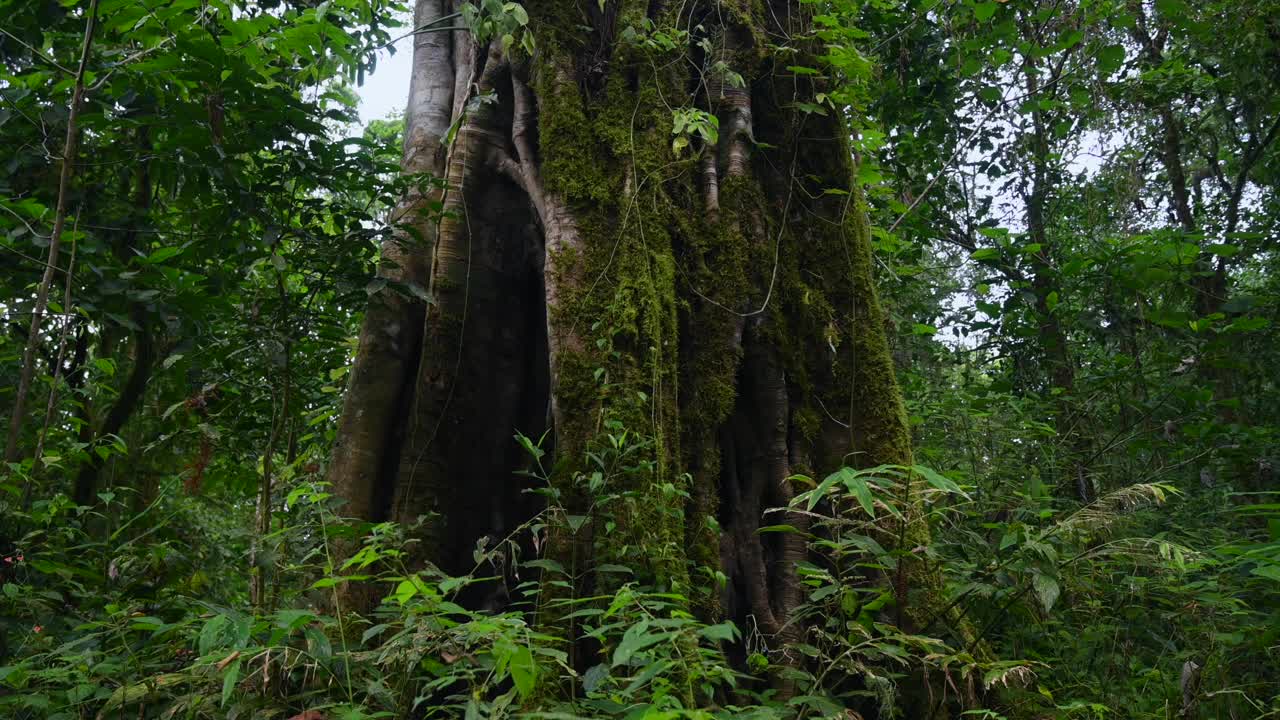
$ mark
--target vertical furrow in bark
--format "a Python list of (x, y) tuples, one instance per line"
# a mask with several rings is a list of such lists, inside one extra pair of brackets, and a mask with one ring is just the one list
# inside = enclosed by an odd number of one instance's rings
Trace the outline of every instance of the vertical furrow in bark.
[[(607, 541), (598, 537), (586, 548), (580, 535), (551, 549), (579, 559), (632, 564), (641, 580), (682, 593), (689, 593), (684, 504), (679, 500), (687, 482), (681, 473), (679, 420), (676, 414), (678, 341), (673, 243), (681, 214), (668, 194), (667, 180), (673, 168), (671, 109), (664, 100), (677, 97), (688, 80), (678, 63), (653, 62), (633, 43), (613, 40), (621, 26), (640, 27), (651, 5), (647, 2), (619, 2), (599, 12), (584, 13), (585, 6), (564, 2), (531, 7), (531, 24), (559, 29), (539, 37), (539, 51), (531, 63), (530, 86), (537, 100), (539, 177), (543, 185), (541, 216), (545, 239), (545, 288), (556, 454), (553, 482), (571, 512), (591, 506), (574, 477), (588, 468), (586, 453), (594, 442), (606, 442), (601, 430), (614, 423), (642, 442), (635, 470), (613, 474), (608, 491), (625, 494), (610, 511), (617, 524)], [(593, 25), (588, 38), (567, 30), (585, 19)]]
[[(749, 305), (760, 300), (764, 291), (752, 286), (747, 277), (752, 254), (766, 242), (762, 232), (750, 232), (761, 226), (762, 198), (757, 182), (750, 176), (748, 142), (751, 138), (750, 90), (731, 86), (722, 72), (711, 75), (705, 92), (722, 131), (718, 143), (704, 147), (699, 166), (705, 227), (697, 228), (684, 247), (684, 275), (690, 291), (682, 336), (682, 413), (686, 466), (691, 478), (689, 510), (694, 520), (684, 531), (691, 561), (696, 567), (713, 568), (719, 546), (710, 519), (718, 516), (725, 450), (719, 441), (720, 429), (733, 411), (737, 394), (736, 384)], [(748, 33), (722, 28), (716, 35), (721, 46), (714, 57), (739, 61), (741, 69), (751, 76)], [(696, 597), (698, 609), (710, 618), (723, 610), (715, 592)], [(735, 562), (719, 569), (728, 576), (747, 571)], [(747, 537), (747, 542), (759, 543), (756, 537)]]
[[(397, 455), (398, 425), (420, 352), (422, 307), (388, 288), (372, 296), (359, 332), (359, 346), (347, 389), (327, 476), (336, 494), (347, 501), (342, 513), (358, 519), (372, 520), (384, 517), (389, 484), (386, 459)], [(441, 176), (443, 167), (443, 140), (451, 123), (453, 79), (452, 45), (449, 33), (423, 33), (415, 36), (402, 168), (404, 174)], [(436, 190), (425, 179), (411, 190), (391, 215), (390, 221), (397, 226), (391, 238), (383, 242), (378, 275), (389, 280), (425, 285), (425, 260), (433, 222), (425, 211)], [(417, 0), (414, 16), (415, 28), (432, 23), (447, 14), (446, 0)], [(347, 599), (358, 605), (367, 605), (370, 599), (354, 589)]]
[[(401, 523), (411, 523), (424, 514), (439, 513), (423, 527), (415, 554), (424, 559), (441, 560), (457, 548), (446, 540), (474, 541), (460, 532), (466, 514), (456, 511), (455, 502), (468, 491), (454, 484), (465, 483), (468, 458), (450, 450), (484, 428), (476, 427), (477, 411), (465, 368), (466, 353), (475, 346), (489, 347), (493, 323), (472, 321), (477, 304), (493, 303), (502, 291), (487, 255), (486, 233), (472, 227), (484, 218), (472, 218), (472, 206), (490, 185), (485, 166), (490, 144), (496, 142), (497, 111), (491, 103), (471, 101), (472, 92), (454, 105), (462, 115), (454, 119), (457, 129), (453, 145), (447, 149), (443, 208), (434, 237), (428, 294), (432, 301), (426, 312), (421, 360), (413, 385), (412, 406), (404, 420), (405, 441), (398, 454), (391, 517)], [(491, 90), (494, 77), (501, 71), (501, 58), (495, 46), (486, 59), (480, 77), (473, 78), (475, 97)], [(486, 418), (491, 424), (509, 422), (510, 418), (499, 414)]]
[(740, 616), (735, 619), (747, 626), (756, 626), (767, 639), (771, 647), (775, 647), (785, 618), (776, 616), (771, 592), (770, 569), (764, 546), (757, 533), (764, 508), (763, 501), (768, 484), (769, 447), (759, 415), (769, 410), (757, 406), (763, 392), (757, 386), (761, 374), (755, 366), (760, 352), (749, 352), (743, 363), (741, 392), (738, 409), (728, 427), (733, 439), (729, 449), (735, 454), (731, 462), (726, 462), (726, 472), (722, 476), (722, 484), (726, 491), (724, 495), (723, 520), (726, 535), (731, 544), (732, 567), (725, 567), (731, 575), (732, 584), (745, 595), (744, 602), (738, 603)]
[[(788, 479), (791, 475), (789, 446), (789, 402), (785, 373), (776, 352), (760, 334), (754, 332), (746, 353), (745, 367), (751, 375), (753, 420), (756, 424), (760, 450), (757, 462), (764, 481), (753, 490), (759, 493), (762, 507), (783, 507), (790, 498)], [(799, 589), (795, 564), (805, 558), (804, 538), (796, 533), (780, 533), (771, 538), (773, 547), (768, 548), (769, 561), (766, 570), (772, 614), (778, 623), (779, 643), (795, 639), (796, 625), (788, 621), (799, 603)], [(752, 523), (757, 531), (763, 523), (763, 516), (757, 516)]]

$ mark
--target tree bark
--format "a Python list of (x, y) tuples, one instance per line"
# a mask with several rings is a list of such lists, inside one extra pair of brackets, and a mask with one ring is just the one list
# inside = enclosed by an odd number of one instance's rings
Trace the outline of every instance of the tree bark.
[[(359, 345), (350, 376), (327, 474), (335, 494), (345, 500), (344, 515), (375, 522), (387, 518), (396, 463), (403, 434), (399, 421), (405, 414), (421, 350), (423, 306), (418, 299), (384, 286), (372, 294), (359, 333)], [(379, 280), (425, 288), (427, 260), (435, 226), (428, 206), (440, 196), (433, 179), (440, 177), (453, 105), (453, 80), (443, 72), (452, 67), (453, 43), (445, 33), (423, 33), (414, 36), (413, 63), (401, 167), (403, 173), (417, 179), (414, 187), (391, 214), (392, 233), (382, 244), (377, 276), (371, 289), (379, 289)], [(429, 26), (445, 16), (445, 0), (420, 0), (415, 6), (414, 28)], [(366, 587), (347, 586), (336, 596), (339, 604), (361, 610), (373, 604)]]
[[(476, 542), (504, 536), (538, 510), (516, 472), (529, 464), (510, 437), (517, 430), (533, 438), (550, 429), (550, 483), (568, 515), (592, 516), (579, 533), (561, 528), (541, 547), (566, 566), (623, 561), (649, 585), (684, 594), (701, 613), (757, 622), (775, 644), (794, 636), (788, 620), (802, 598), (794, 564), (807, 555), (802, 537), (760, 536), (764, 511), (790, 502), (792, 473), (911, 462), (909, 432), (873, 281), (869, 226), (843, 119), (804, 112), (794, 102), (823, 88), (787, 69), (798, 57), (777, 56), (769, 38), (798, 35), (809, 17), (799, 3), (727, 4), (716, 8), (625, 0), (606, 3), (564, 1), (529, 4), (538, 49), (531, 57), (486, 41), (469, 50), (459, 38), (430, 32), (417, 40), (408, 145), (423, 137), (439, 162), (423, 166), (446, 181), (424, 280), (432, 302), (418, 320), (375, 295), (366, 320), (328, 477), (359, 519), (432, 517), (417, 533), (421, 558), (449, 572), (467, 572)], [(582, 481), (593, 469), (587, 457), (625, 430), (636, 451), (602, 492), (625, 499), (607, 509)], [(901, 605), (909, 617), (923, 618), (937, 595), (938, 575), (912, 554), (903, 563)], [(719, 118), (719, 141), (673, 148), (673, 110), (700, 109)], [(702, 26), (714, 54), (696, 37), (669, 51), (624, 38), (643, 31), (647, 20), (659, 28)], [(927, 542), (928, 527), (911, 511), (904, 527), (886, 531), (910, 550)], [(745, 79), (745, 87), (710, 90), (703, 81), (721, 59)], [(418, 0), (418, 27), (448, 10), (435, 0)], [(440, 141), (449, 126), (458, 128), (451, 145)], [(422, 334), (420, 344), (401, 341), (409, 332)]]

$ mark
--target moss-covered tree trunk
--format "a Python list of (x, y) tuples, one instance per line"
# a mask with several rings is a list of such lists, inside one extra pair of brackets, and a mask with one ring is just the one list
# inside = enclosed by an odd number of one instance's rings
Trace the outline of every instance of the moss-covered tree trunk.
[[(384, 254), (401, 260), (398, 278), (419, 279), (430, 302), (385, 290), (372, 299), (329, 476), (358, 517), (409, 520), (430, 513), (421, 533), (423, 553), (447, 571), (468, 570), (476, 541), (506, 534), (536, 510), (517, 471), (529, 463), (511, 435), (549, 436), (551, 481), (573, 523), (541, 547), (566, 565), (625, 561), (651, 583), (684, 593), (708, 614), (724, 614), (781, 641), (796, 631), (786, 620), (802, 597), (794, 565), (806, 552), (800, 535), (758, 534), (760, 526), (805, 519), (762, 516), (792, 499), (792, 474), (830, 471), (842, 465), (910, 464), (909, 436), (873, 283), (868, 224), (844, 120), (806, 106), (823, 88), (787, 67), (807, 64), (802, 41), (812, 10), (793, 0), (673, 3), (629, 0), (551, 0), (527, 4), (536, 49), (530, 53), (456, 32), (418, 35), (404, 169), (444, 177), (438, 220), (420, 218)], [(588, 453), (605, 449), (609, 435), (629, 447), (628, 470), (591, 486)], [(447, 0), (419, 0), (416, 23), (423, 27), (452, 11)], [(593, 515), (608, 494), (625, 496), (606, 522)], [(904, 541), (919, 546), (918, 524)]]

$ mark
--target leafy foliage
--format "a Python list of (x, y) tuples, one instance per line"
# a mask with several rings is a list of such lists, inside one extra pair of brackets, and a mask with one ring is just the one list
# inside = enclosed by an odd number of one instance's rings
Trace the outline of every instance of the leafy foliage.
[[(653, 474), (650, 439), (614, 422), (601, 424), (567, 502), (548, 480), (545, 441), (518, 435), (542, 510), (507, 536), (480, 542), (471, 572), (453, 576), (413, 561), (420, 526), (350, 521), (321, 479), (362, 307), (379, 292), (430, 300), (423, 288), (373, 277), (388, 209), (410, 189), (440, 179), (398, 175), (402, 121), (386, 119), (350, 135), (355, 90), (399, 25), (400, 4), (358, 0), (0, 2), (0, 145), (10, 150), (0, 168), (1, 399), (12, 404), (61, 199), (67, 213), (47, 322), (37, 332), (36, 384), (17, 441), (25, 453), (0, 475), (0, 712), (12, 718), (279, 717), (316, 710), (337, 717), (723, 718), (926, 717), (951, 709), (970, 717), (1264, 717), (1279, 713), (1280, 465), (1280, 276), (1275, 245), (1280, 121), (1280, 29), (1275, 2), (812, 1), (813, 36), (770, 39), (822, 44), (821, 67), (785, 66), (816, 90), (787, 100), (804, 115), (846, 115), (876, 224), (873, 233), (919, 465), (834, 468), (819, 480), (796, 475), (791, 505), (767, 510), (765, 533), (802, 537), (808, 553), (798, 569), (803, 598), (781, 641), (698, 612), (725, 589), (723, 573), (651, 575), (683, 559), (681, 542), (636, 519), (681, 512), (690, 497), (687, 476), (663, 481), (659, 506), (634, 488)], [(529, 56), (539, 49), (523, 5), (486, 0), (459, 11), (458, 26)], [(668, 99), (676, 155), (722, 142), (718, 118), (694, 97)], [(647, 19), (622, 27), (617, 41), (660, 56), (706, 33)], [(60, 141), (70, 130), (81, 138), (68, 196), (59, 191)], [(342, 606), (341, 592), (358, 583), (379, 595), (376, 610), (362, 615)], [(545, 550), (589, 544), (602, 563), (565, 567)], [(730, 58), (706, 66), (728, 88), (745, 84)], [(83, 51), (85, 98), (72, 128), (69, 107)], [(940, 585), (914, 585), (907, 567), (942, 568)], [(930, 525), (928, 544), (904, 544), (911, 522)], [(912, 623), (925, 595), (944, 611)]]

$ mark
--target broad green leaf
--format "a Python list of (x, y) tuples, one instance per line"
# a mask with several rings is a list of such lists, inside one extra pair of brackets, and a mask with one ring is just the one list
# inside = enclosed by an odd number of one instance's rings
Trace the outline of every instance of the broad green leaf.
[(705, 627), (699, 630), (699, 634), (708, 639), (715, 642), (733, 642), (740, 634), (735, 625), (731, 621), (727, 621), (718, 624)]
[(946, 492), (968, 497), (958, 484), (926, 466), (920, 465), (912, 465), (913, 471), (921, 477), (932, 487)]
[(224, 708), (232, 695), (239, 679), (241, 663), (241, 659), (236, 659), (226, 668), (223, 679), (220, 705)]
[(1058, 598), (1060, 591), (1060, 587), (1057, 580), (1049, 576), (1042, 573), (1035, 573), (1033, 576), (1033, 586), (1042, 606), (1046, 612), (1050, 611)]
[(874, 499), (870, 488), (865, 478), (861, 475), (847, 468), (848, 472), (844, 478), (843, 483), (848, 490), (853, 493), (859, 503), (868, 515), (874, 518), (875, 514), (874, 507)]
[(1125, 58), (1125, 50), (1122, 44), (1114, 44), (1103, 47), (1098, 53), (1097, 58), (1099, 71), (1104, 75), (1109, 75), (1119, 70), (1123, 63)]
[(509, 658), (509, 669), (512, 679), (521, 698), (528, 698), (535, 687), (537, 675), (537, 665), (528, 646), (521, 645)]
[(1280, 562), (1273, 564), (1260, 564), (1256, 566), (1250, 571), (1252, 575), (1265, 578), (1273, 581), (1280, 582)]

